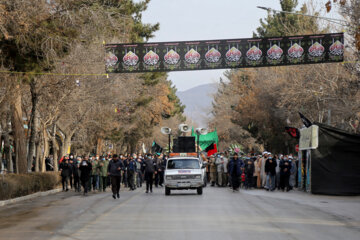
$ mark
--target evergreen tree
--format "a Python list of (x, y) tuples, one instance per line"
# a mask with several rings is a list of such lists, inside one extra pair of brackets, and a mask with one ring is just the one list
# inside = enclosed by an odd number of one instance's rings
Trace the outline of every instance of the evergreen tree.
[[(273, 13), (269, 12), (265, 20), (260, 19), (260, 25), (257, 29), (253, 34), (254, 37), (266, 37), (283, 36), (303, 34), (309, 34), (319, 32), (319, 28), (316, 19), (310, 17), (292, 14), (286, 13)], [(305, 4), (301, 7), (300, 11), (295, 11), (298, 4), (298, 0), (280, 0), (281, 9), (282, 11), (299, 13), (303, 14), (307, 14), (308, 12), (307, 6)], [(315, 15), (319, 15), (316, 12)]]

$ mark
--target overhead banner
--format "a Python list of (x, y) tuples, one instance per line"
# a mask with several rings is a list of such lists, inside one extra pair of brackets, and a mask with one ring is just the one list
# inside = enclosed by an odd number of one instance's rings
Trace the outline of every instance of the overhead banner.
[(173, 71), (239, 68), (261, 67), (336, 62), (342, 62), (344, 53), (344, 38), (343, 33), (338, 33), (334, 34), (325, 34), (281, 37), (216, 40), (171, 42), (136, 43), (126, 44), (105, 44), (106, 55), (105, 60), (107, 73), (119, 73)]

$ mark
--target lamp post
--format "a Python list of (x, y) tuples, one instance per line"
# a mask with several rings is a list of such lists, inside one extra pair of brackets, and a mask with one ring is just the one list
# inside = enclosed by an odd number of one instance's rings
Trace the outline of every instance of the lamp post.
[(170, 155), (171, 141), (171, 134), (168, 134), (168, 157)]
[(161, 130), (162, 133), (166, 135), (168, 135), (168, 155), (170, 155), (171, 139), (171, 132), (172, 132), (171, 128), (167, 127), (162, 127)]
[(271, 11), (275, 13), (275, 12), (289, 14), (299, 15), (304, 16), (316, 18), (321, 19), (337, 24), (344, 26), (348, 26), (342, 23), (346, 23), (346, 21), (339, 19), (329, 18), (325, 17), (317, 16), (306, 14), (299, 13), (286, 11), (276, 10), (274, 9), (261, 6), (257, 6), (257, 8), (268, 11), (269, 12)]

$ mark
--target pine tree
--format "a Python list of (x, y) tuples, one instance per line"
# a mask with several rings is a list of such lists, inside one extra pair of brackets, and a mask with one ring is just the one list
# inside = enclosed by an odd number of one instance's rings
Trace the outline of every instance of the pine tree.
[[(264, 37), (285, 36), (289, 35), (310, 34), (316, 32), (320, 32), (315, 18), (285, 13), (273, 13), (269, 12), (265, 20), (260, 19), (260, 25), (257, 29), (253, 34), (254, 37)], [(298, 0), (280, 0), (281, 10), (288, 12), (294, 12), (304, 14), (308, 13), (307, 7), (305, 4), (301, 7), (300, 11), (295, 11), (298, 4)], [(319, 15), (316, 12), (315, 15)]]

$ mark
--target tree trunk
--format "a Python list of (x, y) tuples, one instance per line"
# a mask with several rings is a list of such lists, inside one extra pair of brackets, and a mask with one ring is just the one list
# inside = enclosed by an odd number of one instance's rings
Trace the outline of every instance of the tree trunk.
[(35, 154), (35, 172), (39, 172), (40, 168), (39, 157), (41, 154), (41, 146), (40, 142), (36, 142), (35, 147), (36, 145), (35, 151), (36, 149)]
[(53, 161), (54, 171), (57, 172), (58, 170), (58, 166), (59, 158), (58, 154), (59, 150), (59, 146), (56, 139), (56, 124), (54, 123), (52, 128), (51, 139), (52, 144), (53, 148)]
[(5, 166), (3, 164), (3, 159), (2, 161), (3, 155), (3, 146), (2, 131), (3, 133), (1, 122), (0, 124), (0, 160), (1, 168), (1, 172), (5, 171)]
[(10, 147), (9, 127), (7, 123), (6, 130), (4, 136), (4, 149), (5, 157), (7, 161), (7, 169), (9, 173), (13, 173), (14, 171), (12, 157), (11, 145)]
[(63, 145), (61, 149), (61, 157), (62, 157), (70, 153), (69, 148), (71, 151), (70, 147), (71, 149), (71, 139), (74, 133), (75, 132), (70, 132), (72, 133), (67, 133), (65, 134), (65, 138), (63, 142)]
[(22, 115), (22, 98), (19, 84), (15, 87), (18, 89), (17, 94), (12, 105), (12, 128), (13, 132), (14, 140), (16, 144), (16, 172), (19, 173), (27, 173), (27, 169), (28, 169), (27, 165), (26, 150), (25, 131), (24, 131)]
[(103, 139), (98, 137), (97, 139), (96, 152), (97, 155), (101, 155), (102, 154), (103, 140)]
[(54, 150), (53, 150), (54, 152), (53, 157), (54, 171), (58, 171), (58, 167), (59, 157), (58, 152), (59, 154), (59, 146), (55, 138), (53, 141), (52, 139), (52, 142)]
[(42, 131), (43, 133), (43, 140), (44, 152), (42, 156), (41, 163), (41, 171), (44, 172), (46, 171), (45, 161), (46, 157), (50, 156), (49, 155), (49, 138), (48, 134), (46, 130), (46, 127), (44, 126)]
[(37, 107), (38, 103), (38, 97), (36, 87), (36, 81), (32, 80), (30, 84), (30, 88), (32, 105), (32, 110), (30, 120), (31, 118), (29, 133), (30, 131), (29, 143), (28, 147), (29, 151), (27, 157), (28, 164), (28, 168), (30, 171), (32, 162), (35, 152), (35, 145), (36, 139), (35, 139), (38, 133), (39, 125), (39, 119)]

